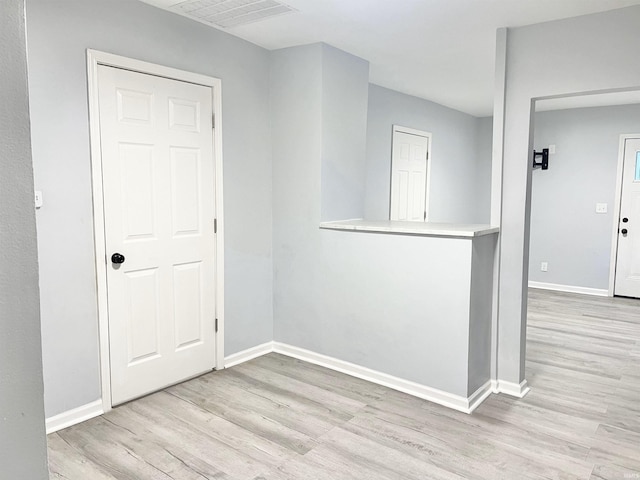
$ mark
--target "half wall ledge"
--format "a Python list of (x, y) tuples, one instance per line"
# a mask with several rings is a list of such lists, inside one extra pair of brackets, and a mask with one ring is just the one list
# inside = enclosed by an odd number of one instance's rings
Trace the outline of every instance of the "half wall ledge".
[(353, 220), (333, 221), (320, 223), (320, 229), (339, 230), (394, 234), (446, 237), (463, 238), (474, 238), (499, 232), (499, 227), (483, 224), (466, 224), (396, 221), (373, 221), (358, 219)]

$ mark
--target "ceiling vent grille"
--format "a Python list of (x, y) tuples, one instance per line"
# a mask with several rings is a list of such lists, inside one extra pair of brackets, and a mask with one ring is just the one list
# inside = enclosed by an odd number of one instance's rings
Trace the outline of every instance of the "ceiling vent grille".
[(189, 0), (173, 6), (171, 9), (177, 12), (200, 21), (224, 28), (229, 28), (259, 21), (271, 17), (297, 11), (289, 6), (274, 0)]

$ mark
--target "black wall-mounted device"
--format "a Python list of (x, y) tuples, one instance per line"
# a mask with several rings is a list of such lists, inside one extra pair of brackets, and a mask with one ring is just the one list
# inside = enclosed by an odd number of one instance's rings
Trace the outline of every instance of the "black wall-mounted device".
[[(533, 155), (534, 153), (533, 164), (533, 168), (541, 167), (542, 170), (547, 170), (548, 168), (549, 150), (550, 149), (546, 148), (540, 152), (536, 152), (534, 149)], [(542, 157), (541, 161), (540, 162), (536, 162), (536, 157)]]

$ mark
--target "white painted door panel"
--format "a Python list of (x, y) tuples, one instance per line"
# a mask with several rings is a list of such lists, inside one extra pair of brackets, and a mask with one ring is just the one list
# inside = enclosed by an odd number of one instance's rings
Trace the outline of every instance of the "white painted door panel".
[(624, 154), (624, 160), (619, 224), (618, 241), (614, 295), (640, 298), (640, 139), (625, 139)]
[(390, 216), (390, 220), (413, 221), (425, 221), (427, 217), (427, 177), (429, 138), (425, 136), (394, 130), (393, 135)]
[[(107, 276), (112, 404), (116, 405), (215, 368), (215, 240), (214, 229), (215, 207), (212, 114), (212, 89), (207, 87), (100, 65), (98, 74), (105, 227), (107, 254)], [(124, 263), (117, 265), (111, 262), (111, 255), (116, 252), (125, 255)]]

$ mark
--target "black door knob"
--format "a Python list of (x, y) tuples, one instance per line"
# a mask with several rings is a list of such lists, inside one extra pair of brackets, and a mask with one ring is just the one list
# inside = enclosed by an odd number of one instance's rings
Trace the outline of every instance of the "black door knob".
[(111, 259), (112, 263), (116, 264), (120, 264), (124, 263), (125, 259), (124, 255), (123, 255), (119, 253), (114, 253), (111, 257)]
[(624, 223), (627, 223), (629, 221), (628, 218), (627, 219), (626, 217), (622, 219), (623, 224)]
[(629, 232), (628, 231), (626, 228), (622, 228), (624, 229), (621, 229), (621, 233), (624, 235), (625, 235)]

